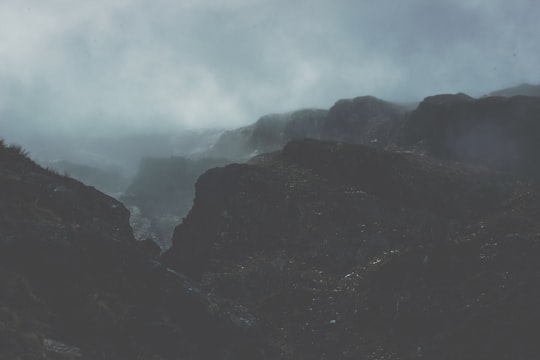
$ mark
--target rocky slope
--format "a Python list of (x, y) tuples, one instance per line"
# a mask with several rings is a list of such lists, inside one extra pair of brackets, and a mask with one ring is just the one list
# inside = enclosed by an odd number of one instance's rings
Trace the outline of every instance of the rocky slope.
[(162, 266), (150, 257), (157, 254), (149, 242), (135, 243), (128, 221), (130, 215), (121, 203), (79, 182), (43, 169), (26, 157), (21, 149), (0, 145), (0, 358), (28, 360), (55, 359), (189, 359), (258, 358), (258, 354), (253, 343), (257, 325), (256, 319), (241, 307), (200, 290), (191, 280)]
[(496, 359), (511, 358), (534, 359), (540, 350), (534, 334), (538, 333), (540, 312), (536, 304), (540, 301), (538, 257), (540, 253), (539, 191), (530, 184), (511, 181), (495, 172), (437, 160), (409, 153), (384, 151), (358, 145), (304, 140), (289, 143), (282, 151), (255, 158), (251, 164), (237, 164), (211, 170), (198, 179), (194, 206), (184, 222), (176, 228), (172, 248), (162, 258), (165, 263), (202, 281), (204, 287), (242, 304), (271, 328), (267, 338), (280, 359)]

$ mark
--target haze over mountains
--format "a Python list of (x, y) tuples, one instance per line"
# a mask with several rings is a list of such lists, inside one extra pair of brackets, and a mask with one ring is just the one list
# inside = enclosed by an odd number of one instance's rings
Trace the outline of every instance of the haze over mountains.
[(9, 141), (20, 143), (34, 153), (43, 153), (45, 149), (34, 149), (32, 145), (45, 135), (65, 135), (63, 143), (75, 134), (74, 144), (85, 143), (80, 135), (120, 137), (143, 133), (179, 133), (181, 129), (233, 128), (247, 125), (264, 114), (281, 113), (303, 108), (330, 108), (336, 100), (371, 95), (392, 102), (420, 101), (429, 95), (463, 92), (476, 98), (497, 89), (526, 82), (539, 83), (540, 75), (536, 60), (540, 45), (532, 40), (540, 37), (537, 22), (540, 4), (533, 0), (456, 0), (451, 2), (415, 0), (397, 4), (392, 0), (372, 2), (345, 0), (299, 0), (294, 2), (254, 0), (185, 0), (177, 3), (161, 0), (154, 6), (142, 0), (98, 0), (83, 6), (62, 0), (51, 4), (36, 0), (3, 0), (0, 4), (1, 42), (0, 53), (0, 130)]
[[(469, 162), (514, 171), (516, 176), (529, 175), (538, 170), (534, 167), (536, 142), (534, 101), (523, 98), (481, 98), (477, 100), (462, 94), (428, 97), (419, 104), (401, 104), (389, 102), (370, 96), (339, 100), (329, 109), (307, 109), (263, 116), (250, 125), (230, 130), (195, 130), (164, 134), (145, 134), (117, 137), (96, 137), (79, 142), (65, 141), (62, 137), (34, 144), (35, 149), (42, 147), (47, 151), (39, 155), (31, 153), (32, 157), (39, 159), (54, 156), (54, 161), (41, 161), (45, 166), (76, 178), (124, 201), (133, 214), (132, 221), (138, 239), (150, 238), (158, 242), (162, 248), (169, 248), (173, 228), (190, 209), (194, 195), (194, 183), (198, 176), (211, 167), (237, 161), (244, 162), (257, 155), (281, 149), (290, 140), (308, 138), (357, 143), (379, 148), (390, 147), (412, 149), (445, 159)], [(517, 87), (494, 91), (501, 95), (531, 95), (538, 86), (524, 84)]]
[[(269, 149), (276, 149), (289, 139), (297, 137), (332, 138), (331, 134), (322, 134), (323, 129), (319, 123), (326, 116), (325, 109), (306, 109), (302, 111), (294, 110), (286, 113), (262, 116), (256, 123), (234, 129), (180, 129), (176, 131), (160, 132), (146, 131), (130, 134), (131, 130), (126, 128), (127, 133), (96, 135), (87, 136), (83, 133), (76, 135), (69, 135), (62, 133), (35, 133), (18, 141), (8, 136), (5, 140), (25, 147), (35, 160), (41, 161), (60, 171), (65, 170), (60, 162), (56, 167), (53, 163), (65, 161), (79, 165), (97, 167), (106, 170), (113, 168), (129, 178), (136, 173), (141, 159), (146, 156), (162, 157), (173, 156), (182, 156), (195, 158), (206, 157), (221, 157), (233, 159), (246, 159), (251, 156)], [(518, 86), (493, 91), (487, 96), (514, 96), (519, 95), (540, 96), (539, 85), (522, 84)], [(394, 103), (395, 108), (401, 108), (405, 111), (413, 110), (420, 101), (405, 104)], [(320, 118), (310, 125), (302, 123), (301, 116), (311, 119)], [(264, 139), (264, 132), (274, 132), (274, 139)], [(342, 111), (344, 104), (340, 108), (337, 103), (329, 110)], [(3, 121), (9, 120), (9, 114), (3, 114)], [(264, 129), (264, 122), (275, 129)], [(281, 125), (275, 120), (282, 117)], [(310, 112), (318, 112), (318, 116), (313, 116)]]
[[(540, 151), (540, 96), (496, 96), (476, 98), (460, 93), (429, 96), (416, 106), (395, 104), (370, 96), (339, 100), (329, 109), (307, 109), (262, 117), (252, 125), (222, 132), (208, 132), (209, 145), (191, 158), (166, 154), (167, 147), (150, 137), (165, 156), (145, 158), (120, 198), (126, 205), (66, 175), (49, 171), (30, 160), (22, 148), (0, 144), (0, 281), (0, 356), (7, 358), (55, 360), (90, 359), (292, 359), (514, 358), (533, 359), (540, 351), (536, 337), (540, 317), (538, 279), (540, 199), (538, 155)], [(62, 164), (85, 177), (108, 175), (95, 169)]]
[(533, 85), (525, 83), (514, 87), (511, 87), (494, 91), (488, 94), (490, 96), (515, 96), (519, 95), (532, 96), (540, 96), (540, 85)]
[(1, 0), (0, 5), (0, 360), (74, 360), (389, 359), (538, 359), (540, 355), (540, 187), (540, 69), (538, 65), (540, 2), (535, 0), (377, 0), (272, 0), (97, 0), (89, 2), (25, 0)]

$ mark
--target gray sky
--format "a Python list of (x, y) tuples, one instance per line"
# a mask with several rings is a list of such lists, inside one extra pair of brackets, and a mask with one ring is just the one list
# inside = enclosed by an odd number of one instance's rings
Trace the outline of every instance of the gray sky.
[(0, 136), (6, 137), (38, 132), (78, 132), (86, 134), (146, 130), (150, 127), (161, 130), (214, 127), (234, 127), (252, 122), (262, 115), (307, 107), (329, 107), (338, 99), (370, 94), (388, 100), (419, 100), (428, 95), (461, 91), (477, 96), (499, 88), (526, 82), (540, 83), (540, 1), (534, 0), (178, 0), (0, 0)]

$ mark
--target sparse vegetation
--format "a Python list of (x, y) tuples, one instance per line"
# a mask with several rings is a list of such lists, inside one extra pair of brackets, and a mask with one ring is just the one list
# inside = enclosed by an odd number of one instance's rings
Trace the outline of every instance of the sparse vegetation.
[(9, 144), (11, 145), (6, 144), (5, 140), (1, 138), (0, 139), (0, 148), (4, 150), (5, 152), (28, 159), (30, 158), (30, 153), (26, 150), (20, 145), (16, 144)]
[(23, 156), (21, 157), (29, 158), (29, 152), (19, 145), (12, 145), (8, 147), (10, 148), (9, 149), (18, 155)]

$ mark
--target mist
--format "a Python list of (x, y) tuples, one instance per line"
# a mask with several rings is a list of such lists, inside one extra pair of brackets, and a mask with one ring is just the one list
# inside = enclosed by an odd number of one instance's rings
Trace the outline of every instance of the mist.
[(540, 261), (540, 25), (540, 0), (0, 0), (0, 359), (165, 359), (535, 359), (540, 352)]
[(101, 140), (143, 134), (175, 134), (194, 129), (228, 129), (251, 123), (264, 114), (289, 111), (301, 108), (328, 108), (338, 99), (370, 94), (389, 101), (417, 101), (432, 94), (463, 92), (473, 96), (480, 96), (496, 89), (525, 82), (540, 83), (538, 62), (540, 29), (537, 25), (540, 3), (533, 0), (508, 1), (479, 0), (439, 1), (417, 0), (403, 2), (387, 1), (264, 1), (260, 0), (182, 1), (101, 0), (83, 4), (69, 1), (3, 0), (0, 4), (0, 133), (7, 141), (20, 143), (37, 157), (54, 158), (66, 152), (64, 147), (55, 152), (50, 139), (57, 138), (60, 144), (74, 143), (82, 146), (81, 138)]

